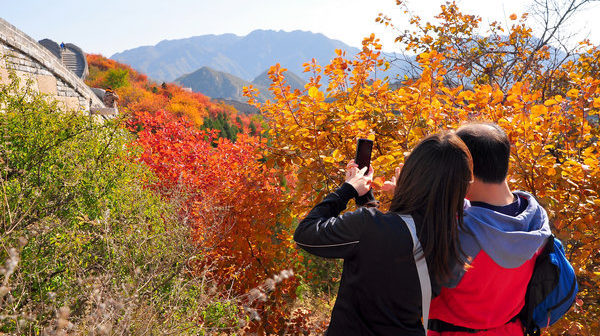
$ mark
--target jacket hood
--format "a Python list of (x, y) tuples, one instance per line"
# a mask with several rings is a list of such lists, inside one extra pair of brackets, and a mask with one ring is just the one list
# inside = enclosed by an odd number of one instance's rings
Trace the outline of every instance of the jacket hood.
[(510, 216), (482, 207), (472, 206), (467, 199), (465, 203), (464, 222), (467, 230), (478, 243), (481, 248), (500, 266), (506, 268), (515, 268), (520, 266), (532, 257), (545, 243), (547, 239), (551, 234), (547, 213), (530, 193), (515, 191), (516, 196), (527, 198), (528, 206), (524, 211), (515, 217)]

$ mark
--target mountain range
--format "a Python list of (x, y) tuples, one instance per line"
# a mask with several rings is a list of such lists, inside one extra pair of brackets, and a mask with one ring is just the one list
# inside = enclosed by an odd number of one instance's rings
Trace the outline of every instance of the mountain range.
[[(298, 30), (289, 32), (269, 30), (255, 30), (245, 36), (239, 36), (232, 34), (206, 35), (174, 40), (164, 40), (153, 46), (142, 46), (114, 54), (111, 58), (119, 62), (127, 64), (158, 82), (176, 82), (184, 86), (213, 98), (219, 98), (226, 101), (246, 102), (247, 98), (242, 96), (242, 88), (251, 84), (260, 90), (259, 102), (271, 98), (268, 88), (271, 83), (267, 73), (269, 68), (278, 63), (288, 70), (284, 76), (293, 89), (302, 89), (312, 74), (304, 72), (303, 63), (309, 62), (314, 58), (319, 65), (327, 65), (336, 55), (334, 50), (339, 49), (345, 52), (347, 58), (353, 58), (360, 50), (337, 40), (331, 39), (322, 34)], [(394, 78), (402, 78), (411, 71), (410, 63), (415, 57), (392, 54), (387, 57), (395, 60), (389, 70), (384, 73), (379, 72), (378, 76), (389, 76), (394, 82)], [(326, 76), (320, 82), (327, 84)]]
[(297, 30), (291, 32), (268, 30), (255, 30), (245, 36), (238, 36), (233, 34), (211, 35), (206, 35), (174, 40), (164, 40), (153, 46), (143, 46), (114, 54), (111, 58), (117, 61), (128, 64), (157, 81), (172, 81), (184, 75), (189, 74), (205, 66), (215, 70), (230, 74), (250, 82), (270, 67), (278, 63), (308, 81), (309, 74), (304, 74), (302, 64), (309, 61), (314, 57), (319, 64), (326, 64), (335, 56), (334, 49), (342, 49), (349, 55), (353, 55), (359, 52), (358, 48), (352, 47), (340, 41), (328, 38), (323, 34)]
[[(268, 71), (265, 71), (259, 75), (251, 82), (250, 82), (226, 72), (218, 71), (209, 67), (205, 66), (189, 74), (176, 78), (175, 82), (185, 87), (189, 87), (195, 92), (200, 92), (212, 98), (219, 98), (241, 102), (248, 100), (243, 95), (243, 87), (252, 85), (259, 90), (258, 100), (262, 102), (272, 97), (268, 89), (272, 81), (268, 78)], [(290, 85), (292, 90), (297, 89), (302, 90), (306, 83), (302, 78), (289, 71), (283, 73), (288, 85)]]

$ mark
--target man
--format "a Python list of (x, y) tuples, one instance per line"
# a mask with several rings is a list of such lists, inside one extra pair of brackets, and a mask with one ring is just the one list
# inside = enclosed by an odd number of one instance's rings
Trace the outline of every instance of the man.
[(465, 125), (455, 132), (467, 144), (473, 159), (474, 181), (467, 192), (464, 221), (465, 227), (460, 236), (461, 246), (469, 265), (466, 270), (457, 270), (456, 274), (432, 301), (430, 311), (429, 335), (475, 335), (523, 335), (523, 329), (517, 316), (523, 306), (527, 286), (534, 268), (535, 260), (551, 233), (546, 212), (531, 194), (519, 191), (511, 192), (506, 179), (509, 163), (510, 143), (504, 131), (498, 125), (478, 123)]

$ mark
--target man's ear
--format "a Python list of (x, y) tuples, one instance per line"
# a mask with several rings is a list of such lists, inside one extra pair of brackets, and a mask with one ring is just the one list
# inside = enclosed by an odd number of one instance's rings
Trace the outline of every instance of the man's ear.
[(481, 185), (482, 181), (479, 179), (473, 176), (467, 188), (466, 197), (468, 200), (470, 197), (470, 195), (474, 188), (476, 188)]
[(472, 185), (473, 184), (480, 184), (485, 183), (480, 179), (478, 178), (474, 175), (473, 175), (472, 180), (470, 184)]

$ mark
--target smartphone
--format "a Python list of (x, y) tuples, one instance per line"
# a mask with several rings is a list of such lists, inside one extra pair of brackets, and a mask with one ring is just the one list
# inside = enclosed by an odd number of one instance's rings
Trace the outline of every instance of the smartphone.
[(357, 140), (357, 147), (356, 151), (355, 162), (358, 166), (359, 170), (365, 167), (369, 167), (370, 165), (371, 156), (373, 145), (373, 141), (371, 140), (361, 138)]

